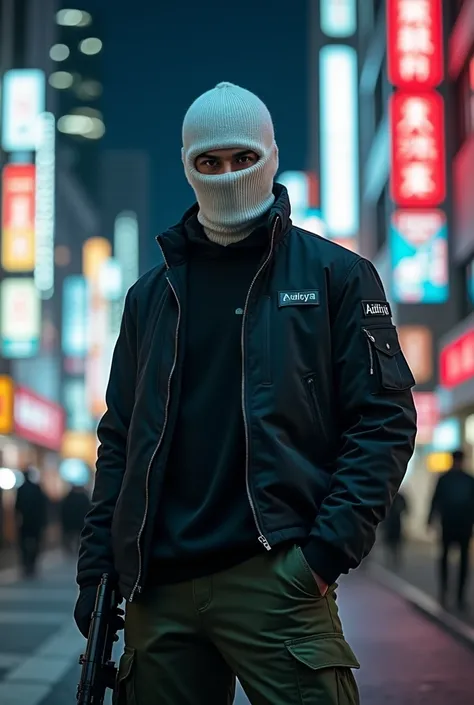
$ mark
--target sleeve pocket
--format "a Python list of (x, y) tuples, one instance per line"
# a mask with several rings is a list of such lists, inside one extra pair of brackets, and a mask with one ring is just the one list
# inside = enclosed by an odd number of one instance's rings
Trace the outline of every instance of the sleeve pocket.
[[(367, 337), (371, 359), (371, 374), (377, 374), (378, 380), (378, 388), (376, 393), (383, 391), (394, 392), (408, 390), (412, 388), (416, 383), (411, 371), (401, 349), (396, 329), (395, 327), (386, 327), (384, 328), (363, 328), (364, 332)], [(372, 365), (373, 360), (376, 364)]]

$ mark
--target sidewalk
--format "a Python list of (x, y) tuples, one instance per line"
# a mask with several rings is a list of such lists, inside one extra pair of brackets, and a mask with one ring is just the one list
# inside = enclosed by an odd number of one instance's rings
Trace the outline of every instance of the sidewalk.
[[(417, 542), (407, 542), (405, 547), (403, 560), (397, 572), (391, 570), (387, 562), (382, 545), (376, 544), (372, 553), (361, 569), (385, 586), (394, 591), (423, 612), (431, 618), (437, 621), (454, 634), (466, 640), (474, 646), (474, 580), (471, 580), (467, 588), (466, 596), (468, 607), (466, 612), (460, 613), (452, 601), (444, 610), (438, 603), (438, 556), (437, 547), (431, 543)], [(457, 577), (455, 558), (453, 555), (453, 563), (451, 577), (454, 596)]]

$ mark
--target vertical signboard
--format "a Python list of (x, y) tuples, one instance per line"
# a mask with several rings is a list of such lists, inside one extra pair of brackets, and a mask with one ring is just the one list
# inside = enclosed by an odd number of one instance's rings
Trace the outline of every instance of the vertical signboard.
[(416, 95), (398, 92), (392, 95), (390, 101), (391, 135), (392, 139), (391, 148), (391, 193), (393, 201), (401, 207), (436, 207), (444, 201), (446, 196), (444, 104), (442, 97), (435, 91)]
[(437, 87), (442, 82), (444, 73), (442, 15), (442, 0), (387, 0), (387, 20), (388, 48), (387, 52), (388, 70), (388, 77), (391, 84), (398, 88), (417, 91)]
[(2, 355), (7, 358), (15, 358), (30, 357), (36, 355), (39, 350), (41, 326), (41, 305), (33, 279), (12, 277), (2, 280), (0, 290), (0, 323)]
[(442, 8), (441, 0), (387, 0), (388, 77), (396, 90), (390, 99), (391, 145), (390, 193), (396, 208), (391, 220), (390, 233), (391, 258), (393, 269), (393, 299), (400, 303), (440, 304), (446, 302), (449, 296), (448, 255), (448, 224), (443, 208), (447, 193), (446, 174), (445, 114), (444, 99), (436, 89), (443, 82), (444, 74)]
[(438, 304), (447, 302), (449, 295), (448, 258), (448, 241), (446, 215), (440, 210), (419, 211), (399, 210), (391, 216), (390, 237), (390, 247), (392, 266), (392, 276), (393, 298), (398, 303), (411, 303)]
[(357, 236), (359, 228), (358, 107), (357, 53), (354, 48), (341, 44), (329, 44), (320, 50), (320, 103), (321, 197), (321, 206), (322, 218), (327, 228), (327, 236), (331, 239), (353, 238)]
[(114, 254), (121, 267), (123, 292), (125, 294), (132, 285), (137, 281), (139, 274), (139, 234), (137, 217), (135, 213), (126, 211), (119, 214), (115, 220), (114, 235)]
[(50, 299), (54, 292), (54, 240), (55, 218), (55, 117), (50, 113), (42, 113), (38, 119), (38, 133), (36, 163), (36, 217), (35, 221), (36, 241), (36, 258), (34, 274), (35, 283), (42, 299)]
[(45, 101), (45, 75), (43, 71), (36, 69), (15, 69), (6, 72), (3, 80), (2, 103), (3, 108), (2, 115), (2, 147), (6, 152), (21, 151), (32, 151), (36, 150), (37, 134), (37, 118), (44, 111)]
[(88, 321), (89, 291), (86, 279), (80, 275), (71, 275), (65, 278), (63, 285), (62, 341), (62, 347), (64, 355), (70, 357), (85, 357), (88, 349)]
[(1, 257), (3, 269), (8, 272), (27, 272), (32, 271), (35, 265), (35, 166), (31, 164), (7, 164), (4, 168), (2, 174), (2, 238)]
[(357, 26), (357, 13), (356, 0), (320, 0), (320, 23), (322, 31), (326, 36), (333, 38), (346, 38), (350, 37), (356, 32)]

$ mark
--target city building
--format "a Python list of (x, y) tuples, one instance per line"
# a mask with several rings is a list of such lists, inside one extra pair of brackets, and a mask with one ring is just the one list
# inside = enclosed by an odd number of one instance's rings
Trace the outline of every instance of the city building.
[(53, 65), (53, 69), (48, 78), (49, 85), (56, 90), (57, 122), (60, 143), (67, 152), (76, 173), (90, 200), (97, 205), (99, 189), (99, 168), (101, 140), (105, 133), (105, 128), (102, 107), (103, 84), (102, 75), (102, 55), (103, 41), (99, 18), (86, 10), (81, 2), (81, 9), (59, 9), (56, 13), (56, 42), (50, 46), (49, 55)]
[[(59, 498), (66, 488), (66, 482), (79, 477), (79, 466), (68, 464), (68, 474), (62, 471), (63, 459), (75, 460), (73, 447), (64, 448), (65, 431), (86, 429), (95, 443), (91, 420), (85, 401), (85, 363), (80, 355), (71, 355), (65, 341), (70, 343), (70, 329), (63, 325), (73, 312), (65, 308), (70, 299), (64, 298), (65, 282), (82, 274), (82, 243), (100, 232), (99, 213), (80, 167), (82, 142), (68, 144), (71, 135), (56, 131), (62, 112), (61, 101), (64, 95), (51, 79), (57, 71), (55, 49), (59, 43), (61, 9), (57, 0), (0, 0), (0, 73), (2, 84), (2, 116), (0, 134), (1, 199), (0, 340), (0, 454), (1, 463), (0, 492), (3, 511), (0, 532), (11, 538), (11, 522), (16, 472), (29, 462), (39, 466), (43, 486), (53, 500)], [(97, 173), (97, 162), (91, 157), (93, 167)]]
[[(474, 72), (469, 73), (469, 48), (473, 49), (473, 34), (465, 36), (474, 26), (474, 2), (455, 3), (451, 0), (364, 0), (359, 6), (359, 54), (360, 150), (360, 251), (376, 264), (392, 304), (393, 318), (399, 329), (401, 345), (412, 368), (417, 383), (414, 393), (419, 419), (417, 448), (404, 485), (411, 507), (411, 529), (414, 534), (426, 537), (426, 509), (437, 473), (447, 468), (450, 452), (464, 440), (443, 417), (456, 411), (450, 404), (455, 395), (442, 393), (438, 353), (440, 346), (447, 345), (465, 331), (459, 324), (469, 305), (466, 287), (469, 251), (473, 251), (472, 218), (474, 214), (469, 184), (474, 166), (466, 129), (466, 139), (460, 139), (460, 123), (469, 124), (468, 106), (474, 107), (469, 91)], [(462, 31), (464, 46), (458, 40)]]
[(474, 0), (457, 1), (454, 5), (454, 22), (447, 41), (447, 65), (453, 89), (454, 155), (452, 166), (454, 219), (451, 244), (453, 264), (460, 278), (459, 318), (442, 337), (439, 348), (440, 393), (441, 409), (445, 431), (461, 442), (468, 454), (468, 466), (474, 469), (474, 200), (473, 196), (474, 170)]

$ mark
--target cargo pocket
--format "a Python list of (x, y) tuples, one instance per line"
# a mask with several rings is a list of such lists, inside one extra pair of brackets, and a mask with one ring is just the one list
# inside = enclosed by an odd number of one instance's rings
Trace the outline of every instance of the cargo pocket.
[(376, 388), (372, 393), (376, 394), (384, 391), (395, 392), (411, 389), (416, 383), (407, 362), (402, 352), (395, 327), (373, 328), (363, 328), (368, 342), (370, 366), (370, 375), (376, 377)]
[(360, 705), (358, 689), (352, 670), (361, 667), (351, 648), (342, 635), (335, 633), (328, 633), (289, 641), (284, 644), (293, 659), (297, 679), (301, 705), (309, 705), (316, 702), (320, 702), (326, 705)]
[(135, 650), (127, 647), (126, 646), (124, 652), (120, 660), (114, 692), (112, 701), (113, 705), (136, 705), (134, 682)]

